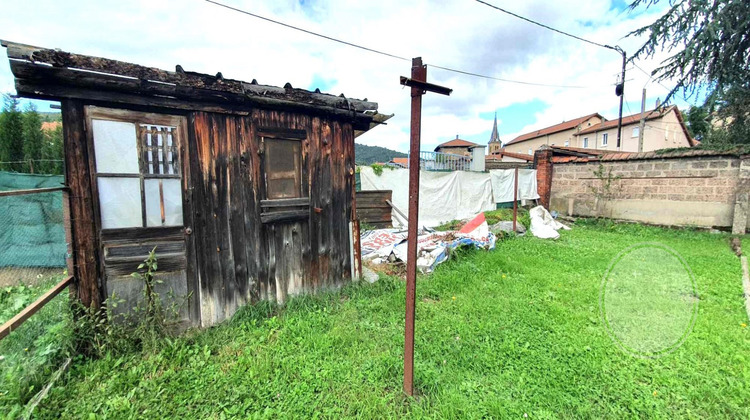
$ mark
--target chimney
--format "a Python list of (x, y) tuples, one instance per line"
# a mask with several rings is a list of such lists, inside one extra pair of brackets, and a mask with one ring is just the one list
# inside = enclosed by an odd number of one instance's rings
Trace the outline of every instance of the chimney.
[(459, 135), (457, 133), (456, 135), (456, 139), (459, 139)]

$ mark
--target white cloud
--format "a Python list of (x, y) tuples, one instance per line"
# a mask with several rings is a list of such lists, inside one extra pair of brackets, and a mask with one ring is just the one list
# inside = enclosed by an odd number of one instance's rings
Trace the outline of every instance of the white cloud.
[[(612, 116), (617, 104), (613, 85), (620, 68), (620, 57), (615, 53), (563, 37), (468, 0), (355, 2), (327, 0), (300, 3), (290, 0), (269, 2), (222, 0), (232, 6), (341, 39), (409, 58), (420, 54), (426, 62), (505, 78), (553, 84), (591, 86), (587, 89), (562, 89), (524, 86), (469, 77), (428, 68), (428, 80), (455, 89), (449, 98), (429, 93), (424, 99), (422, 134), (424, 151), (458, 135), (488, 140), (491, 122), (479, 118), (479, 114), (537, 99), (547, 105), (525, 129), (537, 128), (596, 111)], [(334, 82), (327, 92), (380, 102), (380, 112), (397, 114), (390, 122), (361, 137), (360, 141), (406, 151), (408, 146), (410, 94), (398, 84), (399, 75), (409, 75), (410, 62), (396, 60), (311, 36), (197, 0), (108, 2), (90, 0), (74, 2), (44, 1), (6, 3), (0, 22), (3, 39), (128, 61), (172, 70), (179, 63), (187, 70), (211, 73), (221, 72), (227, 77), (281, 86), (289, 81), (294, 87), (309, 88), (315, 76)], [(639, 41), (622, 38), (627, 32), (653, 20), (657, 13), (649, 12), (633, 16), (613, 10), (609, 1), (588, 0), (515, 2), (495, 0), (495, 4), (597, 42), (623, 45), (626, 50), (635, 51)], [(629, 71), (625, 99), (640, 100), (640, 90), (648, 78), (636, 69)], [(12, 79), (6, 60), (0, 60), (0, 91), (12, 90)], [(664, 95), (664, 90), (653, 85), (649, 96)], [(639, 64), (648, 71), (656, 66), (652, 61)]]

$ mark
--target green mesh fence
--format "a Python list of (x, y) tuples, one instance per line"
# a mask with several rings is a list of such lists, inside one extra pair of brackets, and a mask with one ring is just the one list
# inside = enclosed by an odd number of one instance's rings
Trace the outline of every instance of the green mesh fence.
[[(44, 277), (60, 273), (66, 265), (65, 259), (67, 250), (63, 222), (62, 191), (44, 193), (0, 197), (0, 286), (35, 282)], [(63, 177), (59, 175), (40, 175), (0, 172), (0, 191), (58, 187), (63, 185)]]

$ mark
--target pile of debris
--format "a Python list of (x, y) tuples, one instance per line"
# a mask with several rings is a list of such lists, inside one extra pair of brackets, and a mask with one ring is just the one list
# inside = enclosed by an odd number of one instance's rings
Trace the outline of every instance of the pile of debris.
[[(496, 236), (490, 230), (483, 213), (466, 223), (459, 231), (446, 231), (440, 232), (427, 228), (423, 228), (418, 231), (417, 249), (417, 268), (423, 273), (431, 273), (437, 265), (447, 260), (452, 250), (459, 247), (470, 246), (479, 249), (491, 250), (495, 248)], [(362, 258), (374, 265), (386, 263), (405, 263), (407, 259), (407, 230), (393, 229), (378, 229), (365, 232), (361, 240)]]
[[(466, 246), (487, 250), (494, 249), (497, 238), (514, 233), (512, 221), (501, 221), (489, 227), (483, 212), (479, 215), (463, 224), (459, 230), (439, 231), (424, 227), (418, 231), (417, 252), (417, 268), (423, 273), (431, 273), (435, 267), (448, 259), (453, 249)], [(371, 266), (389, 266), (406, 264), (407, 258), (407, 230), (390, 228), (370, 230), (363, 233), (361, 239), (362, 259)], [(544, 207), (538, 206), (529, 211), (531, 222), (529, 230), (535, 237), (546, 239), (559, 239), (558, 229), (570, 230), (569, 227), (556, 221)], [(526, 227), (517, 221), (515, 234), (521, 236), (526, 233)]]

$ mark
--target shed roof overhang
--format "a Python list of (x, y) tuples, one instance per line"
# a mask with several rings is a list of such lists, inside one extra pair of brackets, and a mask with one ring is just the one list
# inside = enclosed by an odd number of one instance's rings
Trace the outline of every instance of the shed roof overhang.
[(67, 98), (144, 107), (154, 107), (183, 110), (197, 110), (241, 114), (249, 114), (253, 107), (272, 109), (294, 110), (305, 113), (326, 115), (352, 121), (355, 130), (361, 134), (393, 116), (377, 113), (378, 104), (371, 101), (346, 98), (343, 94), (337, 96), (314, 91), (293, 88), (288, 82), (284, 87), (261, 85), (255, 81), (247, 82), (224, 78), (220, 72), (214, 75), (185, 71), (178, 65), (175, 72), (99, 57), (89, 56), (5, 41), (0, 41), (0, 45), (6, 48), (17, 92), (21, 96), (30, 98), (58, 100)]

